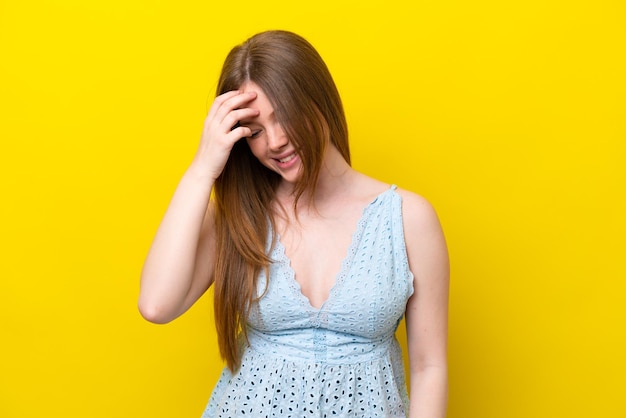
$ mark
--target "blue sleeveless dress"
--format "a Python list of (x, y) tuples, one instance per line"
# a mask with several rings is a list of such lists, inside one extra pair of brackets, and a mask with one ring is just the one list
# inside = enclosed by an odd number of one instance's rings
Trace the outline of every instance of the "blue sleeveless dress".
[[(225, 417), (407, 417), (408, 401), (401, 351), (394, 333), (405, 311), (407, 299), (413, 294), (413, 275), (409, 269), (403, 231), (400, 196), (393, 186), (378, 196), (364, 209), (348, 251), (327, 301), (318, 309), (314, 308), (300, 290), (284, 248), (278, 239), (271, 255), (270, 279), (267, 291), (251, 310), (248, 322), (249, 345), (244, 350), (240, 369), (234, 375), (225, 367), (204, 412), (203, 418)], [(267, 278), (264, 271), (258, 279), (259, 295), (264, 292)]]

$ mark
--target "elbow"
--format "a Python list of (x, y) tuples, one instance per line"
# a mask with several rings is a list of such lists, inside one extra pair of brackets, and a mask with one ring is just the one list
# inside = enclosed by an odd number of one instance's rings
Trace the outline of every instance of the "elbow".
[(415, 367), (410, 367), (411, 380), (415, 380), (423, 378), (430, 379), (434, 379), (440, 381), (447, 381), (448, 377), (448, 371), (447, 364), (442, 363), (440, 364), (436, 364), (422, 365)]
[(424, 374), (433, 374), (447, 376), (448, 369), (447, 354), (443, 352), (436, 355), (434, 354), (428, 357), (420, 356), (415, 359), (411, 359), (409, 366), (410, 373), (415, 375)]
[(152, 323), (157, 324), (165, 324), (171, 322), (173, 318), (166, 311), (163, 307), (157, 304), (147, 302), (140, 298), (138, 304), (138, 309), (142, 317), (146, 320)]

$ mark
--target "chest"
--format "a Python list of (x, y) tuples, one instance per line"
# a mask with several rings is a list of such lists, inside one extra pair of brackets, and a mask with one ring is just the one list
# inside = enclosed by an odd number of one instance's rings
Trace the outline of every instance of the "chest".
[(279, 231), (279, 239), (294, 275), (294, 279), (300, 287), (301, 292), (309, 301), (313, 307), (320, 308), (328, 298), (330, 291), (336, 283), (354, 240), (354, 236), (362, 216), (361, 211), (349, 210), (340, 211), (330, 216), (322, 216), (318, 215), (302, 217), (296, 222), (282, 222), (277, 225)]
[(262, 270), (257, 282), (259, 298), (251, 309), (247, 325), (275, 339), (282, 335), (300, 335), (298, 330), (319, 328), (355, 338), (375, 339), (393, 332), (406, 307), (406, 302), (413, 292), (413, 276), (409, 269), (405, 245), (399, 196), (389, 191), (376, 198), (363, 209), (345, 212), (337, 217), (325, 217), (324, 222), (312, 222), (305, 218), (301, 219), (301, 230), (291, 230), (278, 222), (270, 233), (278, 235), (269, 255), (273, 261), (268, 272)]
[[(274, 260), (270, 268), (268, 279), (263, 271), (258, 282), (260, 298), (251, 313), (249, 326), (272, 335), (289, 335), (299, 329), (321, 328), (336, 331), (342, 334), (367, 338), (377, 338), (394, 330), (405, 309), (407, 299), (413, 293), (412, 276), (408, 268), (404, 244), (401, 234), (401, 225), (394, 221), (386, 214), (366, 213), (364, 217), (355, 221), (355, 227), (343, 229), (349, 236), (341, 248), (334, 243), (328, 243), (319, 248), (308, 258), (301, 258), (311, 263), (296, 264), (287, 253), (281, 236), (269, 256)], [(316, 259), (322, 265), (326, 265), (329, 258), (335, 263), (332, 272), (327, 266), (317, 269), (314, 263)], [(305, 287), (297, 277), (303, 271), (310, 274), (306, 278)], [(333, 279), (327, 281), (319, 272), (330, 271)], [(310, 266), (310, 270), (297, 270), (300, 266)], [(337, 247), (343, 254), (337, 257)], [(325, 287), (322, 295), (320, 281)], [(300, 240), (301, 249), (306, 248)], [(317, 283), (311, 281), (317, 279)]]

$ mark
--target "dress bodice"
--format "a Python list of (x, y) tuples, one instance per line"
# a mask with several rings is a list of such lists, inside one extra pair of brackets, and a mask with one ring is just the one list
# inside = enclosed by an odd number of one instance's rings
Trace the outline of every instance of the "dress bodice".
[(244, 352), (240, 369), (233, 375), (226, 368), (217, 384), (203, 417), (260, 416), (301, 416), (392, 417), (405, 416), (408, 405), (400, 346), (395, 337), (395, 331), (405, 311), (407, 301), (413, 292), (413, 276), (408, 265), (402, 220), (401, 197), (393, 186), (378, 196), (364, 208), (348, 250), (327, 300), (319, 309), (313, 307), (302, 293), (280, 239), (275, 239), (273, 248), (268, 247), (272, 263), (269, 269), (269, 281), (264, 271), (258, 278), (258, 300), (251, 308), (248, 320), (248, 345)]

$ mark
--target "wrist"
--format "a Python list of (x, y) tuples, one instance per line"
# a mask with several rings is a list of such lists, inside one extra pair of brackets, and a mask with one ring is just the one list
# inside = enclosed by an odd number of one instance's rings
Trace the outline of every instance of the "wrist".
[(204, 188), (210, 192), (215, 182), (216, 176), (208, 169), (195, 161), (190, 164), (185, 173), (184, 177), (189, 181), (199, 185)]

